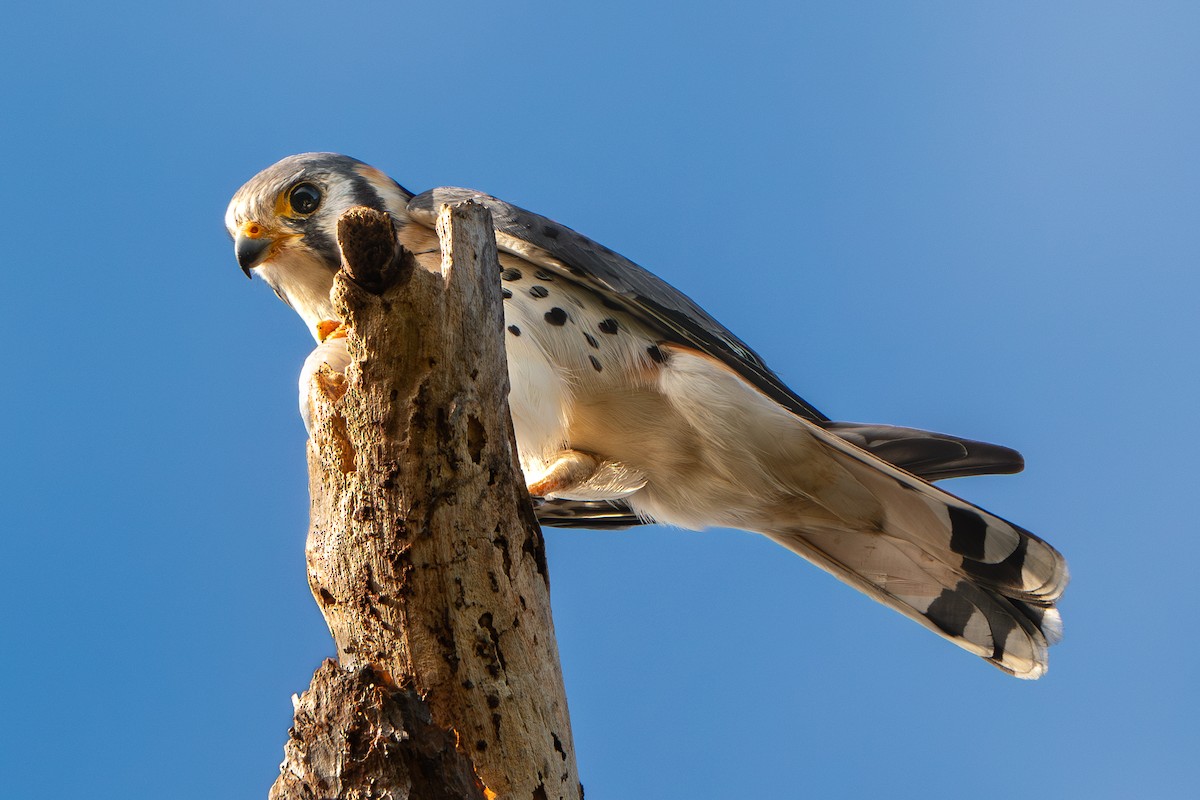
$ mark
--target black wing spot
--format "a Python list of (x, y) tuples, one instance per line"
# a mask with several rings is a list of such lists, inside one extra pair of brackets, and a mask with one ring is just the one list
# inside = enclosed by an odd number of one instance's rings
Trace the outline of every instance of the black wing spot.
[(522, 273), (517, 268), (507, 268), (501, 272), (502, 279), (506, 281), (514, 281), (521, 280), (523, 277)]
[(924, 613), (936, 626), (949, 635), (957, 637), (962, 636), (976, 608), (964, 596), (954, 589), (944, 589)]
[(625, 306), (606, 296), (601, 296), (601, 302), (604, 307), (617, 311), (626, 311)]
[(563, 326), (566, 322), (568, 318), (567, 312), (557, 306), (544, 314), (545, 320), (550, 324), (556, 326)]
[(589, 359), (594, 369), (598, 372), (602, 372), (602, 365), (600, 361), (593, 355), (589, 355)]
[(612, 318), (607, 318), (597, 325), (600, 331), (606, 334), (613, 335), (617, 334), (619, 326), (617, 320)]
[[(993, 641), (993, 651), (991, 659), (998, 663), (1002, 661), (1005, 654), (1005, 644), (1010, 633), (1019, 626), (1014, 616), (992, 614), (987, 618)], [(1018, 602), (1013, 605), (1023, 605)]]
[(963, 559), (963, 569), (969, 574), (995, 586), (1019, 589), (1024, 589), (1023, 567), (1027, 555), (1029, 538), (1023, 535), (1017, 546), (1011, 554), (1001, 561), (993, 564), (985, 563), (967, 558)]
[(549, 292), (545, 287), (539, 285), (535, 285), (529, 289), (529, 294), (536, 298), (544, 298), (548, 296)]
[(589, 345), (593, 348), (598, 348), (599, 346), (597, 340), (590, 334), (585, 332), (584, 336)]
[(967, 558), (979, 561), (983, 560), (986, 551), (987, 523), (978, 513), (973, 510), (950, 505), (948, 509), (951, 526), (950, 548), (954, 552)]
[(502, 295), (503, 299), (508, 300), (506, 299), (511, 299), (513, 295), (511, 290), (502, 287)]
[(512, 335), (516, 336), (520, 336), (521, 332), (520, 328), (516, 325), (509, 325), (508, 330)]
[(554, 276), (545, 270), (538, 269), (534, 274), (537, 279), (542, 280), (548, 282), (554, 282)]
[(646, 352), (652, 361), (660, 364), (665, 362), (665, 355), (661, 349), (656, 345), (654, 345), (646, 348)]

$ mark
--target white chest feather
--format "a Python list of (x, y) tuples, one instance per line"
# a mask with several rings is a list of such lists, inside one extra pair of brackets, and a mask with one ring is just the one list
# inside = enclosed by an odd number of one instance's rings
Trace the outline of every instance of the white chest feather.
[(572, 440), (572, 429), (579, 424), (580, 400), (637, 383), (651, 361), (648, 350), (655, 344), (652, 338), (626, 314), (603, 307), (595, 297), (579, 287), (515, 257), (501, 256), (506, 331), (505, 335), (511, 386), (510, 403), (519, 452), (527, 476), (538, 474)]

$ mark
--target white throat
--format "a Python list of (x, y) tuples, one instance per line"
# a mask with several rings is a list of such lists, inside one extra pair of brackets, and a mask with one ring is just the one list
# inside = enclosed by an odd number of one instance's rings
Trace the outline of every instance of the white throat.
[(336, 319), (330, 297), (334, 275), (320, 260), (305, 253), (292, 251), (270, 259), (254, 269), (288, 305), (294, 309), (303, 320), (310, 334), (317, 339), (316, 324), (324, 320)]

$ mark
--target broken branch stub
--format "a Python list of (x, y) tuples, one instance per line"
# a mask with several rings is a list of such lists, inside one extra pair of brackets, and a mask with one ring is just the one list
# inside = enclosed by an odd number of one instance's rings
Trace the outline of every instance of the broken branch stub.
[(400, 280), (413, 266), (413, 256), (397, 242), (394, 225), (389, 215), (364, 207), (356, 207), (345, 212), (339, 219), (337, 229), (337, 241), (343, 257), (343, 270), (350, 280), (372, 294), (381, 294), (384, 289)]

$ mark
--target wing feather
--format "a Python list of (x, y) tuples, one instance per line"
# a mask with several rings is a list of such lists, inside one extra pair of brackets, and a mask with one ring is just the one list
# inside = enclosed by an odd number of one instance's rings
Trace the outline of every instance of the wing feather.
[(1055, 636), (1060, 629), (1042, 618), (1052, 614), (1055, 625), (1058, 619), (1056, 610), (1038, 608), (977, 585), (911, 543), (884, 534), (807, 524), (803, 529), (769, 532), (765, 535), (881, 603), (896, 610), (957, 645), (984, 658), (1014, 676), (1032, 680), (1042, 676), (1046, 670), (1048, 641), (1042, 630), (1043, 623)]
[(811, 421), (824, 421), (828, 418), (788, 388), (752, 349), (680, 291), (643, 268), (606, 247), (561, 224), (481, 192), (457, 187), (440, 187), (413, 197), (407, 208), (411, 219), (432, 228), (441, 205), (470, 200), (480, 202), (492, 212), (499, 248), (593, 290), (606, 302), (630, 311), (663, 337), (663, 341), (685, 345), (719, 359), (780, 405)]

